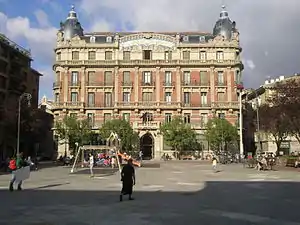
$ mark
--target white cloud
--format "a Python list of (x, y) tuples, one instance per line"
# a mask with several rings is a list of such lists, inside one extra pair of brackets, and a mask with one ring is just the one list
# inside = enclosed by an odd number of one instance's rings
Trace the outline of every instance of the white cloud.
[(49, 27), (51, 26), (49, 20), (48, 21), (48, 16), (43, 10), (39, 9), (34, 12), (36, 18), (38, 22), (41, 27)]
[(256, 66), (252, 60), (246, 60), (245, 62), (247, 67), (252, 70), (254, 70)]
[(0, 31), (13, 40), (17, 42), (21, 40), (26, 41), (28, 45), (32, 52), (33, 58), (38, 58), (39, 62), (51, 64), (54, 56), (53, 52), (53, 48), (55, 43), (57, 28), (51, 26), (45, 27), (31, 27), (30, 20), (26, 17), (21, 17), (9, 18), (4, 14), (0, 12)]

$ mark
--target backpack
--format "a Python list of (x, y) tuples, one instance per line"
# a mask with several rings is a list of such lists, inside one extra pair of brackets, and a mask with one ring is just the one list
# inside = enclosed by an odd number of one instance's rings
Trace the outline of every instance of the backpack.
[(8, 165), (9, 169), (13, 170), (17, 169), (16, 162), (16, 161), (17, 160), (13, 159), (9, 161), (9, 167)]

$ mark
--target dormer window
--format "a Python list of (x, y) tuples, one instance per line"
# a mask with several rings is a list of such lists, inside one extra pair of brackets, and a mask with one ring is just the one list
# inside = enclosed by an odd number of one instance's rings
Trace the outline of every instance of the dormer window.
[(95, 43), (96, 39), (95, 36), (91, 36), (90, 39), (90, 43)]
[(189, 41), (189, 37), (188, 36), (184, 36), (183, 39), (184, 42), (188, 42)]
[(109, 36), (107, 37), (106, 38), (106, 42), (111, 43), (112, 42), (112, 38), (113, 37)]
[(205, 42), (205, 36), (200, 36), (199, 39), (200, 42)]

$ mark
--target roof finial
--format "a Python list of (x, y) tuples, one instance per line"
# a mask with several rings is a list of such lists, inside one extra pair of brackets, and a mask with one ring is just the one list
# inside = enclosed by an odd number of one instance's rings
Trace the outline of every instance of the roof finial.
[(73, 5), (71, 5), (71, 9), (68, 15), (67, 19), (73, 19), (77, 18), (77, 15), (75, 11), (75, 6)]
[(222, 8), (224, 10), (226, 10), (226, 7), (223, 3)]
[(75, 5), (72, 4), (71, 6), (71, 10), (74, 11), (75, 9)]
[(224, 5), (222, 5), (222, 10), (220, 14), (220, 18), (223, 19), (228, 18), (228, 13), (226, 9), (226, 6)]

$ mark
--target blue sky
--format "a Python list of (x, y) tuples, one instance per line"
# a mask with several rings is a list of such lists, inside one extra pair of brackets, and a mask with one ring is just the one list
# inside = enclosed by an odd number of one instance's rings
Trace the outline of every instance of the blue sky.
[(267, 77), (277, 77), (281, 75), (290, 75), (300, 72), (298, 66), (300, 55), (300, 44), (299, 40), (300, 32), (297, 28), (300, 21), (299, 12), (300, 0), (289, 0), (285, 1), (279, 0), (215, 0), (211, 1), (203, 0), (154, 0), (150, 1), (142, 0), (34, 0), (0, 0), (0, 31), (19, 44), (31, 50), (34, 58), (33, 67), (45, 75), (41, 78), (40, 97), (45, 94), (52, 99), (52, 83), (54, 79), (52, 68), (54, 54), (53, 49), (55, 44), (56, 34), (60, 21), (64, 21), (72, 4), (74, 4), (81, 23), (86, 31), (118, 31), (122, 30), (153, 31), (195, 31), (212, 32), (213, 27), (218, 18), (222, 3), (226, 3), (231, 19), (236, 21), (240, 33), (243, 52), (242, 56), (245, 67), (243, 79), (247, 87), (258, 87)]

